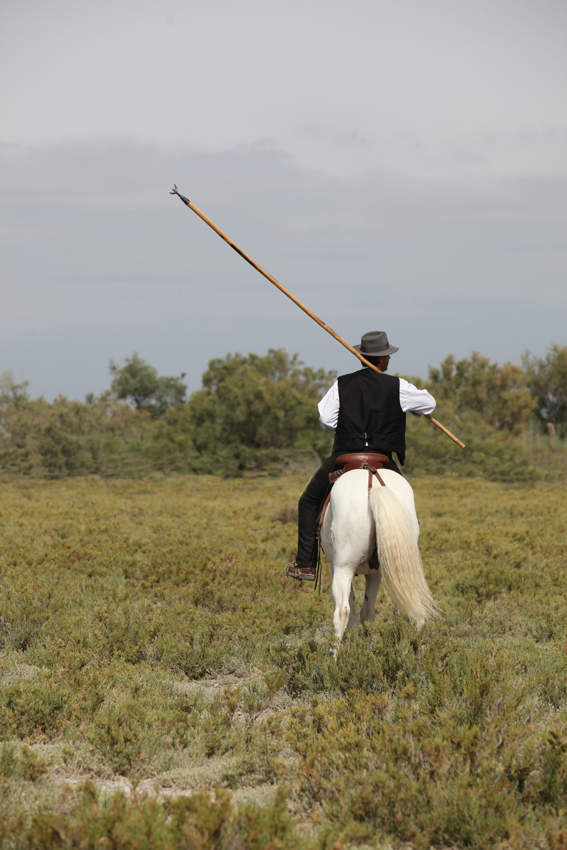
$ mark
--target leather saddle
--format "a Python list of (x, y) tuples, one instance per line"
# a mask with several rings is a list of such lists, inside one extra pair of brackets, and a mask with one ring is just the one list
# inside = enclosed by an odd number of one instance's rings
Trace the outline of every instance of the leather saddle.
[(342, 468), (329, 474), (329, 483), (332, 486), (338, 478), (345, 473), (357, 469), (367, 469), (369, 472), (369, 490), (371, 487), (371, 479), (373, 474), (376, 474), (383, 487), (383, 482), (378, 474), (378, 470), (383, 468), (389, 462), (389, 458), (384, 455), (376, 453), (360, 453), (349, 453), (338, 456), (336, 460), (337, 464), (341, 464)]

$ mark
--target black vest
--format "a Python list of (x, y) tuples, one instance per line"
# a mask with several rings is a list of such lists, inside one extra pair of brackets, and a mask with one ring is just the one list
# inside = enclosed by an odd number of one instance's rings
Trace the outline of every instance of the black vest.
[(340, 404), (337, 428), (333, 448), (333, 454), (364, 451), (395, 451), (403, 466), (405, 459), (405, 440), (406, 416), (401, 408), (399, 398), (399, 378), (383, 374), (378, 374), (366, 367), (359, 371), (339, 377), (338, 384)]

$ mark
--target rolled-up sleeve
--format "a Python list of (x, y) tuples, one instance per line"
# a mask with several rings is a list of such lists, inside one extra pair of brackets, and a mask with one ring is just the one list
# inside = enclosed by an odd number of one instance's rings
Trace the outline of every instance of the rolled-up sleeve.
[(320, 426), (326, 430), (334, 432), (337, 428), (340, 402), (338, 387), (337, 380), (318, 404)]
[(432, 413), (436, 406), (436, 402), (432, 395), (425, 389), (419, 389), (404, 379), (400, 377), (400, 388), (399, 392), (401, 409), (405, 412), (410, 412), (417, 416), (428, 415)]

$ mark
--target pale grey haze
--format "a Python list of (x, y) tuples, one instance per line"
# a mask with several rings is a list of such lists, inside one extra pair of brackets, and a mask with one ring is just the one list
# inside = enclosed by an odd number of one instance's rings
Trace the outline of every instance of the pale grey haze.
[(104, 0), (4, 0), (0, 14), (0, 159), (2, 170), (0, 369), (12, 369), (17, 379), (29, 381), (32, 395), (81, 397), (109, 386), (108, 363), (137, 351), (163, 374), (186, 373), (190, 389), (196, 389), (209, 359), (234, 351), (264, 353), (270, 346), (296, 351), (310, 365), (345, 371), (357, 365), (351, 356), (234, 253), (169, 191), (173, 182), (240, 245), (352, 344), (367, 330), (385, 329), (400, 351), (392, 365), (405, 374), (423, 375), (449, 352), (466, 357), (474, 348), (498, 361), (518, 361), (526, 347), (541, 355), (552, 341), (566, 345), (567, 165), (567, 4), (562, 0), (430, 0), (303, 2)]

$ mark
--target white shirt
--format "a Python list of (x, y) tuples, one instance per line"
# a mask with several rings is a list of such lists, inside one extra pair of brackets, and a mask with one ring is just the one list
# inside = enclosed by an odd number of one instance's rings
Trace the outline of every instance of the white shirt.
[[(427, 415), (431, 414), (436, 406), (436, 402), (432, 395), (425, 389), (420, 390), (403, 378), (399, 378), (399, 395), (400, 405), (403, 412), (410, 412), (416, 416)], [(340, 402), (338, 387), (337, 380), (318, 404), (320, 426), (329, 431), (336, 431), (338, 421)]]

